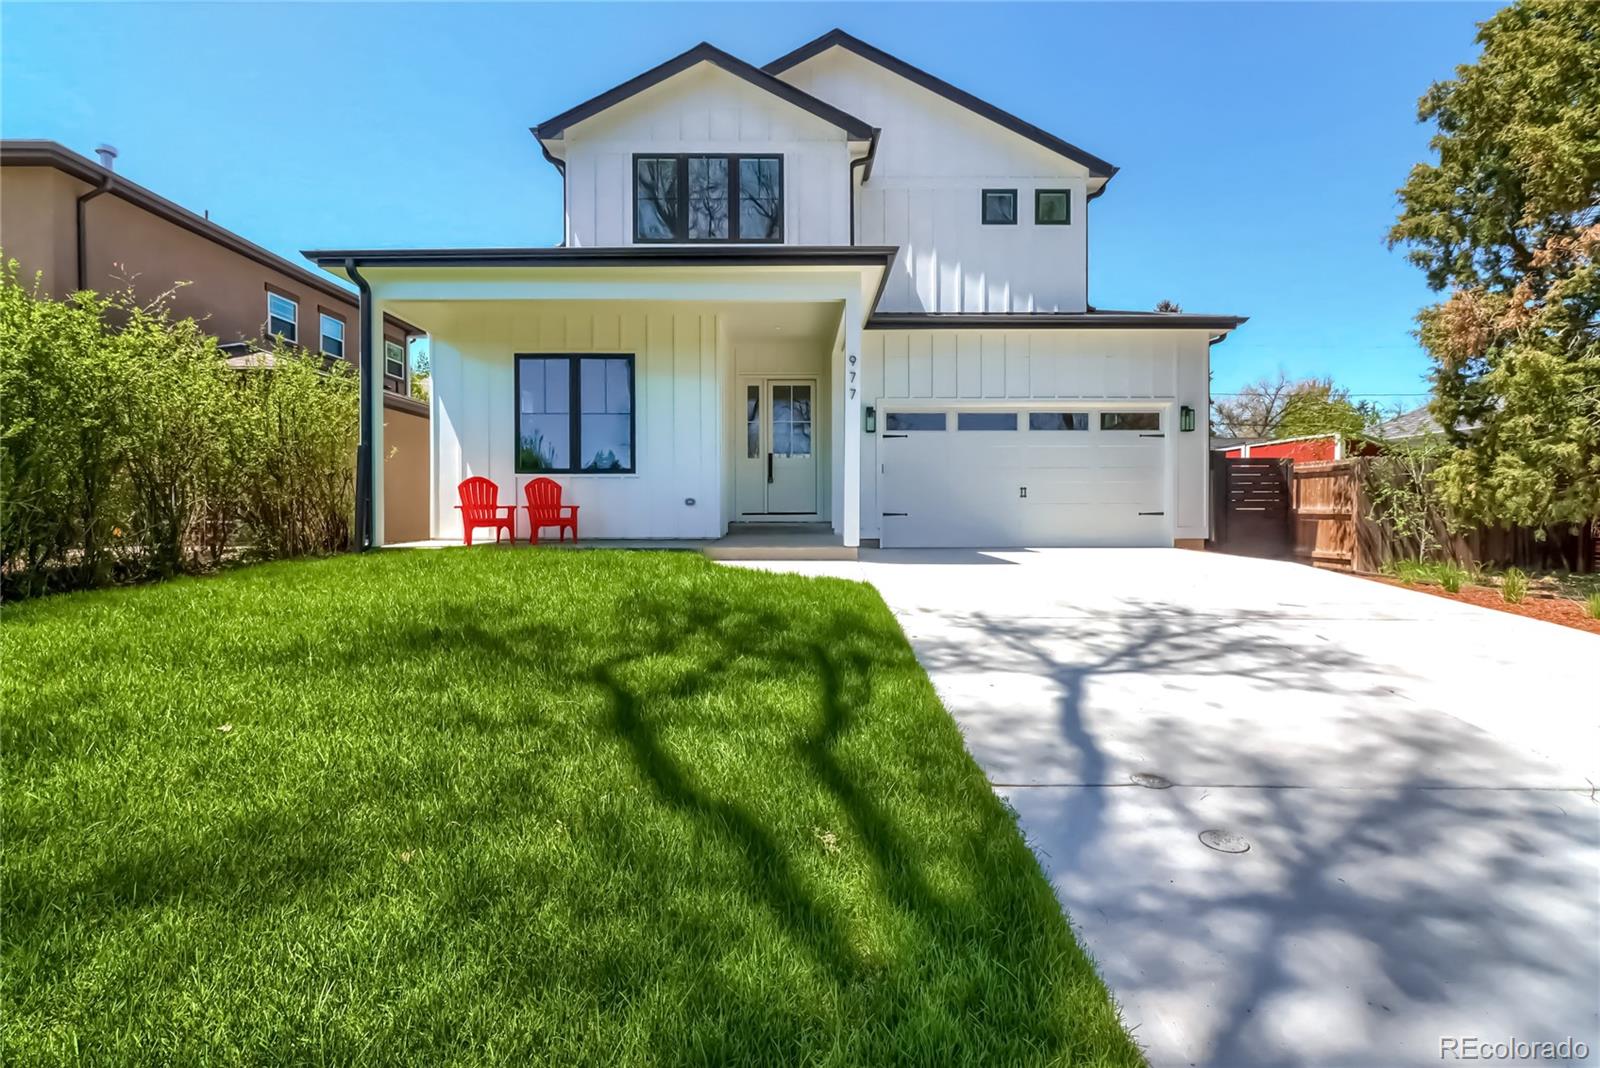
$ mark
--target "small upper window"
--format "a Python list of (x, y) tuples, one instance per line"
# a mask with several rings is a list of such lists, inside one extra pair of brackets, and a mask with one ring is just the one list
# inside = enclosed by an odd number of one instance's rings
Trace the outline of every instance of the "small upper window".
[(885, 428), (890, 431), (946, 431), (946, 412), (888, 412), (886, 416)]
[(294, 299), (269, 291), (267, 295), (268, 324), (268, 334), (279, 337), (290, 343), (298, 343), (298, 304)]
[(323, 354), (341, 359), (344, 355), (345, 322), (337, 317), (322, 312), (320, 316), (320, 347)]
[(1104, 431), (1160, 431), (1160, 413), (1152, 411), (1124, 412), (1108, 412), (1100, 413), (1100, 429)]
[(959, 412), (957, 416), (957, 431), (1014, 431), (1018, 429), (1018, 414), (1014, 412)]
[(406, 366), (404, 344), (390, 339), (385, 339), (384, 346), (385, 376), (393, 378), (404, 379)]
[(1089, 427), (1088, 412), (1030, 412), (1029, 417), (1029, 429), (1033, 431), (1087, 431)]
[(1063, 190), (1037, 189), (1035, 193), (1035, 224), (1040, 225), (1070, 225), (1070, 191)]
[(1017, 221), (1017, 191), (1013, 189), (984, 189), (982, 195), (982, 223), (987, 224), (1014, 225)]

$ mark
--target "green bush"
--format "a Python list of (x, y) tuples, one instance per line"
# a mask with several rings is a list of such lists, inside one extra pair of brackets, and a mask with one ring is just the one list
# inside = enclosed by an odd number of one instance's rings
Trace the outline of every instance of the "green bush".
[(1528, 576), (1519, 568), (1513, 567), (1507, 569), (1503, 574), (1501, 580), (1501, 592), (1503, 600), (1508, 603), (1517, 604), (1522, 602), (1526, 597), (1528, 586)]
[(64, 302), (46, 299), (17, 279), (16, 263), (0, 263), (0, 588), (8, 595), (28, 595), (212, 568), (236, 552), (265, 557), (336, 551), (350, 545), (357, 415), (357, 384), (342, 363), (330, 371), (320, 359), (290, 348), (277, 351), (271, 367), (239, 372), (227, 366), (216, 343), (191, 320), (171, 321), (160, 303), (140, 305), (128, 294), (77, 293)]
[(1600, 590), (1589, 594), (1584, 603), (1585, 612), (1589, 618), (1600, 620)]
[(1385, 569), (1390, 574), (1408, 584), (1438, 585), (1451, 593), (1458, 593), (1463, 584), (1469, 584), (1473, 579), (1473, 573), (1450, 562), (1415, 559), (1402, 559), (1390, 563)]

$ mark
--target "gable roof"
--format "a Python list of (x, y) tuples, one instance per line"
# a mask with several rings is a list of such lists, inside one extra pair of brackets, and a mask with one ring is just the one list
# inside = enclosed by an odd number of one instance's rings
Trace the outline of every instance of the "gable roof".
[(711, 64), (841, 129), (853, 140), (870, 140), (875, 132), (871, 125), (706, 42), (702, 42), (683, 53), (532, 128), (532, 132), (541, 142), (561, 138), (567, 129), (703, 62)]
[(260, 265), (281, 273), (326, 295), (356, 306), (357, 294), (228, 230), (206, 217), (193, 212), (53, 141), (24, 139), (0, 140), (0, 166), (48, 166), (81, 181), (95, 185), (109, 181), (107, 193)]
[(778, 75), (834, 47), (843, 48), (999, 125), (1047, 149), (1088, 168), (1092, 177), (1109, 180), (1119, 169), (1106, 161), (923, 70), (893, 56), (839, 29), (834, 29), (767, 64), (762, 69), (771, 75)]

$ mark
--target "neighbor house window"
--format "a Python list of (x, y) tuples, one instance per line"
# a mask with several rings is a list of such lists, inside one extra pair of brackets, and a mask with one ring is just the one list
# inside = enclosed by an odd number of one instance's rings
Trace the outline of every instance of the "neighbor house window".
[(267, 291), (268, 333), (290, 343), (298, 343), (298, 303), (294, 299), (272, 291)]
[(342, 358), (344, 354), (345, 323), (342, 319), (326, 313), (320, 313), (320, 349), (323, 354), (335, 358)]
[(634, 357), (627, 355), (517, 355), (514, 385), (517, 405), (515, 468), (518, 473), (632, 473), (635, 469), (634, 442)]
[(1014, 225), (1017, 221), (1017, 191), (1013, 189), (985, 189), (982, 193), (982, 222), (987, 225)]
[(404, 379), (406, 370), (405, 348), (403, 343), (390, 339), (384, 339), (384, 372), (387, 377), (393, 378)]
[(1014, 412), (960, 412), (957, 416), (957, 431), (1014, 431), (1018, 429), (1018, 414)]
[(1035, 224), (1040, 225), (1070, 225), (1070, 191), (1063, 190), (1037, 189), (1035, 193)]
[(1089, 427), (1089, 418), (1087, 412), (1029, 412), (1029, 431), (1087, 431)]
[(946, 412), (888, 412), (885, 417), (885, 426), (888, 431), (946, 431)]
[(1160, 412), (1144, 411), (1142, 412), (1101, 412), (1100, 417), (1100, 429), (1104, 431), (1160, 431)]
[(640, 242), (780, 242), (783, 237), (782, 156), (699, 155), (635, 156), (635, 241)]

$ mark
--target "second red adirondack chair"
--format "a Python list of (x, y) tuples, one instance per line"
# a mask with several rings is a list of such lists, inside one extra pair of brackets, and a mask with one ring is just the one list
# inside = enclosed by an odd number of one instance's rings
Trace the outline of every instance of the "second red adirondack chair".
[(515, 540), (514, 521), (515, 506), (511, 504), (502, 505), (498, 503), (498, 487), (492, 480), (479, 476), (474, 476), (461, 482), (457, 488), (461, 503), (456, 506), (462, 513), (465, 545), (472, 546), (472, 532), (475, 527), (491, 527), (495, 529), (497, 545), (500, 539), (500, 534), (503, 529), (514, 545)]
[(562, 489), (560, 484), (549, 478), (540, 477), (532, 480), (524, 487), (530, 526), (530, 544), (537, 544), (540, 528), (554, 526), (558, 528), (558, 541), (565, 539), (565, 532), (570, 528), (574, 542), (578, 537), (577, 516), (578, 506), (561, 504)]

